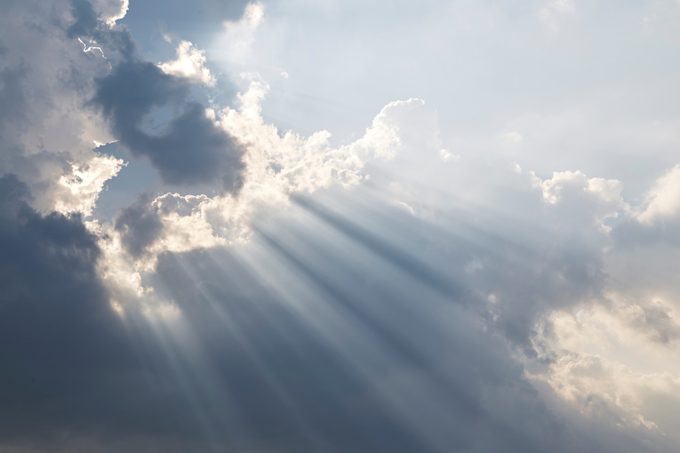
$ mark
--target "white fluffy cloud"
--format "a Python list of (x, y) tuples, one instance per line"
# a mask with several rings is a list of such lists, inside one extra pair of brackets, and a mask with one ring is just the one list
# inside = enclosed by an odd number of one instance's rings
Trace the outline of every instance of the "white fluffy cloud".
[(129, 0), (93, 0), (91, 4), (101, 20), (111, 27), (115, 25), (117, 21), (123, 19), (127, 14), (129, 7)]
[(608, 231), (607, 220), (629, 212), (629, 208), (622, 196), (623, 184), (619, 180), (599, 178), (588, 178), (582, 171), (562, 171), (554, 172), (551, 178), (543, 180), (533, 175), (534, 183), (541, 191), (545, 202), (554, 205), (570, 197), (570, 202), (579, 204), (583, 211), (587, 212), (587, 215), (592, 216), (593, 224)]
[(676, 165), (657, 180), (647, 196), (646, 204), (643, 211), (639, 213), (638, 218), (641, 223), (649, 225), (659, 221), (675, 218), (680, 214), (680, 165)]
[(194, 47), (192, 43), (188, 41), (181, 41), (176, 50), (176, 59), (158, 64), (160, 68), (163, 72), (168, 74), (189, 79), (208, 86), (214, 86), (216, 82), (215, 78), (208, 68), (205, 66), (206, 62), (205, 52)]
[(54, 198), (54, 209), (59, 212), (66, 213), (79, 212), (86, 216), (91, 216), (98, 197), (104, 188), (105, 182), (116, 176), (124, 164), (123, 160), (111, 156), (95, 154), (90, 160), (83, 163), (74, 163), (71, 167), (71, 173), (67, 175), (62, 175), (59, 179), (60, 190), (53, 194)]

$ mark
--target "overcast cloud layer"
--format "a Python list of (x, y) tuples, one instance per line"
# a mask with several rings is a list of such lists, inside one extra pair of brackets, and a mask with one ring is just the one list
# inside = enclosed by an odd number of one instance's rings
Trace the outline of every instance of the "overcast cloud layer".
[(680, 417), (680, 87), (680, 3), (673, 0), (614, 1), (534, 0), (525, 2), (423, 1), (274, 1), (0, 0), (0, 360), (0, 450), (16, 452), (228, 451), (233, 452), (674, 452), (680, 450), (677, 421)]

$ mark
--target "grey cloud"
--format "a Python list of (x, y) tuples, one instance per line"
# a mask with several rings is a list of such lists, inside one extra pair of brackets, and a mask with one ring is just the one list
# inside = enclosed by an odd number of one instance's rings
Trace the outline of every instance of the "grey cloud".
[[(494, 204), (500, 212), (455, 210), (438, 216), (436, 226), (356, 193), (367, 205), (350, 204), (344, 215), (332, 205), (301, 199), (279, 217), (258, 224), (253, 242), (240, 248), (161, 255), (153, 283), (158, 292), (179, 303), (187, 331), (149, 323), (130, 306), (123, 325), (108, 306), (108, 295), (95, 270), (101, 252), (80, 218), (38, 213), (29, 206), (29, 190), (14, 177), (0, 178), (0, 357), (0, 449), (12, 451), (128, 451), (405, 452), (624, 452), (673, 451), (644, 442), (635, 429), (624, 432), (547, 404), (524, 378), (522, 366), (513, 358), (518, 345), (528, 351), (533, 324), (544, 314), (598, 294), (604, 278), (601, 259), (602, 236), (592, 233), (592, 210), (578, 197), (547, 207), (535, 192), (510, 187), (499, 201), (470, 184), (460, 187)], [(132, 38), (123, 28), (108, 30), (95, 21), (89, 2), (74, 1), (68, 21), (58, 21), (64, 52), (54, 56), (83, 57), (65, 73), (85, 72), (59, 87), (81, 86), (75, 105), (87, 98), (108, 117), (118, 139), (136, 155), (148, 157), (166, 181), (175, 184), (216, 183), (228, 191), (237, 191), (243, 166), (238, 145), (206, 119), (185, 83), (136, 58)], [(41, 104), (25, 99), (27, 79), (7, 69), (1, 89), (2, 167), (28, 168), (18, 130), (38, 131)], [(131, 255), (140, 255), (157, 237), (163, 225), (148, 198), (142, 198), (119, 215), (114, 223)], [(639, 326), (670, 340), (675, 335), (666, 312), (645, 311)], [(72, 39), (83, 34), (108, 47), (109, 62), (84, 57)], [(51, 152), (44, 166), (58, 165), (69, 159)], [(471, 179), (496, 177), (484, 171), (469, 171)], [(161, 132), (150, 132), (150, 122), (162, 121)], [(38, 63), (29, 62), (26, 73), (32, 78)], [(44, 20), (45, 2), (33, 2)], [(31, 163), (43, 162), (43, 152), (33, 155)], [(33, 118), (29, 126), (15, 119)], [(48, 104), (60, 105), (57, 95)]]
[(677, 295), (680, 288), (680, 283), (676, 277), (676, 272), (680, 242), (678, 234), (680, 223), (677, 219), (670, 219), (650, 225), (642, 224), (633, 218), (629, 218), (614, 227), (611, 234), (613, 245), (611, 253), (607, 260), (610, 278), (618, 292), (633, 300), (646, 301), (656, 297), (660, 297), (673, 305), (677, 305)]
[[(100, 22), (90, 2), (81, 0), (56, 2), (13, 1), (4, 6), (0, 39), (6, 49), (0, 57), (0, 98), (4, 101), (0, 109), (3, 170), (16, 173), (31, 186), (35, 196), (34, 205), (42, 210), (52, 208), (55, 182), (72, 163), (80, 163), (92, 157), (92, 138), (101, 141), (117, 138), (137, 156), (146, 156), (159, 171), (164, 181), (173, 184), (203, 184), (220, 191), (237, 191), (240, 186), (243, 167), (240, 147), (231, 138), (205, 118), (201, 105), (194, 101), (187, 83), (165, 75), (152, 64), (139, 59), (133, 38), (124, 26), (110, 27)], [(77, 38), (102, 48), (106, 59), (95, 53), (84, 53)], [(165, 128), (161, 134), (148, 133), (142, 123), (158, 121)], [(33, 156), (46, 153), (53, 157), (25, 162), (24, 156)], [(110, 121), (115, 138), (107, 133), (106, 120)], [(150, 94), (141, 100), (133, 97), (146, 92)], [(166, 109), (157, 115), (159, 109)]]
[(100, 396), (104, 402), (105, 383), (115, 380), (120, 365), (131, 361), (124, 335), (108, 306), (108, 296), (97, 275), (95, 267), (100, 252), (94, 237), (86, 231), (78, 216), (69, 218), (56, 214), (41, 216), (26, 204), (28, 189), (13, 176), (3, 176), (0, 180), (0, 288), (0, 355), (3, 359), (3, 375), (0, 387), (0, 430), (3, 438), (27, 435), (37, 430), (46, 433), (55, 428), (85, 421)]
[(203, 436), (160, 351), (145, 331), (131, 328), (140, 321), (132, 311), (126, 328), (109, 306), (109, 296), (96, 271), (96, 263), (100, 256), (96, 238), (86, 230), (78, 216), (68, 217), (54, 213), (43, 216), (34, 211), (26, 202), (30, 195), (28, 188), (13, 175), (0, 176), (0, 335), (0, 354), (3, 370), (0, 380), (0, 448), (4, 451), (73, 451), (79, 449), (89, 451), (146, 451), (150, 448), (171, 451), (196, 451), (195, 441)]
[[(449, 293), (452, 299), (481, 311), (488, 310), (495, 327), (516, 344), (530, 347), (530, 341), (536, 321), (544, 314), (556, 309), (567, 308), (600, 293), (606, 277), (603, 270), (602, 255), (606, 238), (593, 228), (591, 218), (584, 214), (587, 208), (574, 202), (547, 206), (527, 184), (515, 185), (510, 181), (504, 181), (503, 189), (487, 196), (501, 198), (494, 201), (494, 205), (504, 206), (506, 210), (460, 207), (440, 201), (440, 206), (448, 206), (437, 213), (437, 219), (428, 225), (423, 218), (406, 215), (396, 209), (386, 207), (379, 195), (371, 199), (368, 193), (362, 192), (370, 207), (351, 205), (343, 215), (331, 212), (316, 201), (305, 201), (306, 210), (340, 231), (403, 269), (424, 287), (435, 288), (442, 294)], [(367, 237), (355, 219), (371, 219), (386, 229), (379, 231), (384, 237), (370, 240), (371, 245), (366, 245)], [(411, 256), (407, 259), (399, 252), (385, 253), (385, 250), (408, 250)], [(471, 192), (479, 193), (484, 189), (476, 187)], [(492, 295), (498, 303), (488, 303)]]
[(680, 245), (680, 239), (677, 232), (680, 227), (680, 219), (676, 218), (663, 219), (658, 221), (651, 225), (640, 223), (636, 218), (629, 218), (619, 224), (613, 229), (612, 234), (618, 248), (625, 249), (632, 249), (657, 245), (665, 245), (676, 248)]
[(129, 253), (134, 256), (137, 257), (143, 254), (144, 250), (155, 241), (162, 229), (163, 225), (157, 211), (150, 203), (150, 196), (144, 194), (134, 203), (120, 212), (115, 221), (115, 229), (120, 232), (123, 243)]
[[(214, 252), (213, 258), (200, 253), (162, 257), (158, 275), (180, 303), (193, 327), (200, 331), (211, 360), (217, 368), (221, 386), (231, 398), (226, 399), (244, 422), (241, 445), (244, 451), (255, 448), (273, 452), (317, 451), (332, 452), (488, 451), (505, 446), (507, 451), (543, 451), (549, 444), (530, 429), (518, 435), (494, 405), (482, 402), (480, 392), (495, 392), (493, 381), (506, 382), (513, 410), (525, 407), (525, 417), (534, 411), (544, 416), (534, 420), (545, 430), (559, 437), (560, 423), (550, 417), (535, 396), (521, 396), (530, 389), (516, 378), (517, 370), (493, 348), (478, 350), (474, 330), (464, 326), (467, 316), (452, 321), (453, 338), (434, 328), (420, 316), (409, 318), (404, 304), (416, 294), (385, 292), (368, 284), (355, 282), (350, 285), (336, 273), (335, 265), (322, 266), (270, 235), (274, 263), (283, 258), (276, 268), (294, 282), (299, 277), (312, 288), (312, 296), (299, 301), (336, 312), (340, 322), (352, 328), (336, 339), (347, 346), (340, 348), (351, 360), (315, 334), (312, 327), (288, 308), (288, 303), (259, 282), (256, 276), (223, 251)], [(422, 435), (386, 402), (385, 392), (410, 407), (427, 433)], [(406, 321), (411, 327), (407, 335), (397, 329)], [(367, 273), (369, 279), (384, 269), (375, 268)]]
[(633, 308), (637, 309), (629, 319), (632, 326), (645, 333), (651, 340), (664, 344), (669, 344), (680, 338), (680, 325), (676, 322), (668, 311), (661, 306), (652, 303), (645, 305), (638, 305)]
[[(135, 155), (148, 157), (159, 171), (165, 182), (172, 184), (189, 184), (216, 183), (226, 191), (237, 191), (242, 183), (241, 173), (244, 167), (241, 157), (242, 151), (239, 145), (223, 131), (219, 129), (207, 118), (201, 105), (188, 99), (189, 87), (184, 80), (165, 74), (153, 64), (139, 61), (126, 61), (116, 66), (111, 74), (99, 80), (93, 104), (99, 106), (111, 121), (115, 134)], [(159, 134), (150, 133), (144, 130), (143, 123), (153, 109), (167, 107), (172, 111), (179, 111), (176, 117), (167, 123), (167, 129)]]
[[(193, 331), (201, 332), (201, 347), (210, 366), (194, 367), (194, 387), (201, 388), (214, 381), (225, 395), (208, 405), (231, 406), (242, 423), (237, 447), (274, 452), (315, 451), (475, 452), (610, 451), (657, 451), (635, 440), (635, 434), (613, 433), (595, 421), (589, 426), (580, 425), (577, 414), (553, 412), (523, 377), (521, 366), (512, 359), (513, 345), (504, 339), (504, 326), (491, 324), (478, 309), (483, 301), (473, 299), (473, 292), (426, 291), (425, 287), (433, 284), (399, 263), (404, 257), (365, 246), (362, 236), (338, 225), (337, 218), (295, 221), (297, 215), (324, 212), (330, 208), (308, 203), (257, 225), (255, 239), (241, 251), (219, 249), (181, 254), (167, 254), (160, 257), (156, 287), (176, 299)], [(458, 244), (448, 250), (430, 249), (420, 254), (428, 263), (467, 284), (462, 267), (471, 251)], [(390, 223), (409, 251), (416, 242), (441, 240), (444, 233), (419, 223), (417, 229), (410, 229), (411, 216), (393, 210)], [(260, 256), (256, 266), (239, 256)], [(521, 265), (517, 262), (500, 261), (497, 268)], [(457, 303), (456, 296), (467, 297), (468, 304)]]
[[(10, 119), (14, 119), (18, 117), (20, 119), (25, 120), (25, 113), (21, 107), (24, 101), (23, 92), (20, 81), (23, 75), (21, 68), (4, 68), (0, 73), (0, 102), (3, 107), (0, 111), (0, 124), (5, 125), (10, 123)], [(1, 131), (0, 138), (4, 135)], [(3, 55), (0, 52), (0, 57)]]
[(87, 38), (94, 39), (98, 45), (105, 48), (107, 57), (115, 62), (132, 58), (135, 51), (135, 45), (131, 35), (124, 27), (111, 28), (100, 21), (94, 8), (90, 0), (70, 0), (70, 10), (72, 15), (71, 22), (66, 29), (66, 34), (70, 39), (83, 38)]
[[(152, 339), (149, 325), (131, 308), (124, 329), (108, 307), (106, 294), (93, 269), (100, 251), (77, 217), (39, 216), (24, 203), (27, 191), (14, 177), (0, 179), (3, 221), (1, 227), (3, 282), (0, 350), (10, 372), (3, 377), (0, 411), (0, 446), (29, 451), (67, 451), (79, 448), (91, 451), (258, 451), (289, 453), (303, 451), (338, 452), (432, 452), (655, 451), (635, 440), (635, 433), (612, 436), (602, 425), (581, 426), (570, 416), (553, 412), (522, 376), (522, 367), (512, 359), (512, 347), (472, 305), (459, 304), (449, 293), (423, 290), (431, 283), (398, 262), (403, 256), (368, 247), (347, 228), (337, 229), (337, 221), (296, 222), (305, 209), (268, 219), (251, 243), (235, 250), (220, 249), (161, 255), (153, 283), (161, 295), (176, 299), (191, 335), (184, 337), (181, 330), (159, 329)], [(424, 239), (437, 242), (442, 232), (422, 224), (411, 229), (411, 216), (392, 210), (391, 221), (407, 250)], [(420, 257), (432, 266), (460, 276), (470, 250), (429, 248)], [(144, 200), (138, 213), (131, 209), (121, 216), (120, 225), (145, 222)], [(241, 256), (261, 255), (256, 268)]]
[(391, 244), (380, 237), (348, 219), (342, 217), (318, 203), (306, 197), (299, 196), (292, 198), (297, 205), (332, 227), (371, 250), (416, 279), (426, 286), (434, 289), (444, 296), (454, 298), (461, 302), (463, 301), (461, 285), (456, 283), (451, 276), (445, 276), (438, 270), (431, 267), (425, 262), (395, 244)]
[(87, 36), (93, 34), (99, 25), (97, 16), (89, 0), (71, 0), (71, 10), (73, 17), (73, 23), (67, 28), (67, 34), (69, 38), (76, 38), (80, 36)]
[[(106, 53), (114, 53), (109, 59), (113, 66), (111, 72), (105, 76), (96, 78), (96, 88), (89, 105), (100, 109), (110, 121), (114, 134), (119, 141), (130, 149), (133, 155), (147, 157), (159, 172), (164, 181), (169, 184), (182, 185), (216, 184), (219, 190), (237, 192), (242, 183), (243, 164), (241, 147), (232, 137), (217, 127), (205, 115), (204, 106), (192, 99), (189, 81), (165, 74), (155, 64), (139, 59), (130, 33), (124, 28), (111, 29), (99, 22), (90, 1), (85, 0), (73, 0), (72, 5), (74, 20), (66, 32), (72, 37), (93, 37)], [(146, 124), (151, 121), (159, 122), (161, 131), (150, 131)]]

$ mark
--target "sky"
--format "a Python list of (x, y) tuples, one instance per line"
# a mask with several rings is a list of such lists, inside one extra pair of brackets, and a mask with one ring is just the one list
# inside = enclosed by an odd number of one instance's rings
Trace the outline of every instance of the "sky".
[(675, 452), (680, 450), (680, 239), (680, 3), (676, 0), (526, 0), (520, 1), (248, 0), (0, 0), (0, 450), (11, 452), (450, 453), (523, 452)]

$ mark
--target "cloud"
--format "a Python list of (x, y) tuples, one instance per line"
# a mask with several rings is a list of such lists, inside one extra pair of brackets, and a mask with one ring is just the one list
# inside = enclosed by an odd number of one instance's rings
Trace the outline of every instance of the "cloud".
[(539, 20), (550, 30), (556, 32), (560, 29), (561, 16), (574, 14), (576, 9), (574, 0), (548, 0), (539, 12)]
[(534, 183), (542, 192), (545, 203), (554, 204), (563, 203), (569, 205), (577, 204), (574, 211), (578, 211), (591, 218), (592, 225), (605, 232), (611, 231), (610, 222), (618, 217), (629, 215), (630, 208), (622, 197), (623, 185), (620, 180), (597, 178), (589, 178), (580, 171), (562, 171), (553, 173), (551, 178), (543, 180), (533, 175)]
[[(238, 196), (228, 193), (194, 195), (174, 193), (165, 193), (149, 201), (145, 209), (138, 202), (134, 208), (135, 216), (159, 218), (164, 228), (155, 230), (156, 238), (143, 241), (151, 260), (163, 252), (182, 252), (194, 249), (241, 242), (248, 239), (251, 233), (251, 220), (257, 210), (266, 206), (286, 206), (291, 195), (298, 193), (311, 193), (335, 185), (349, 188), (357, 185), (365, 179), (364, 169), (365, 163), (374, 160), (390, 160), (402, 145), (399, 130), (400, 116), (422, 105), (422, 101), (414, 99), (389, 103), (376, 116), (362, 137), (346, 145), (331, 147), (329, 131), (316, 131), (306, 138), (292, 131), (280, 132), (275, 125), (265, 122), (261, 112), (261, 104), (269, 87), (264, 82), (253, 80), (247, 90), (237, 96), (237, 107), (208, 112), (209, 118), (242, 146), (244, 168), (242, 176), (243, 180)], [(134, 243), (136, 235), (132, 226), (128, 239)], [(140, 255), (142, 251), (133, 245), (134, 255)], [(124, 228), (124, 221), (118, 229)]]
[[(103, 23), (102, 2), (93, 4), (85, 0), (74, 0), (71, 5), (72, 21), (66, 28), (68, 37), (100, 47), (106, 70), (91, 73), (81, 103), (86, 105), (109, 121), (112, 134), (123, 145), (129, 147), (133, 155), (148, 157), (166, 183), (176, 185), (211, 184), (225, 191), (239, 191), (242, 168), (240, 145), (213, 125), (205, 115), (205, 109), (192, 98), (188, 81), (195, 76), (206, 82), (214, 80), (204, 66), (205, 58), (201, 52), (187, 43), (180, 44), (178, 60), (163, 65), (164, 70), (182, 76), (168, 75), (151, 63), (139, 59), (134, 41), (126, 29)], [(148, 123), (155, 124), (162, 130), (148, 130)], [(125, 9), (125, 4), (118, 3), (121, 15)], [(90, 52), (83, 52), (89, 56), (101, 57)], [(110, 139), (96, 141), (106, 144)]]
[(85, 216), (92, 215), (95, 204), (107, 181), (116, 176), (124, 165), (124, 161), (115, 157), (95, 154), (89, 161), (82, 164), (72, 164), (71, 174), (61, 176), (59, 181), (64, 193), (58, 196), (54, 207), (56, 211), (66, 214), (71, 213), (80, 213)]
[(680, 166), (676, 165), (658, 178), (651, 190), (649, 191), (644, 209), (637, 217), (640, 222), (646, 225), (650, 225), (661, 222), (673, 219), (680, 213)]
[[(97, 90), (92, 102), (110, 119), (115, 136), (136, 155), (148, 157), (151, 162), (159, 171), (164, 181), (170, 184), (187, 185), (205, 183), (214, 183), (224, 191), (237, 192), (242, 184), (243, 163), (241, 146), (233, 138), (220, 129), (207, 117), (205, 109), (198, 103), (188, 100), (189, 88), (183, 80), (165, 73), (151, 63), (135, 61), (126, 61), (117, 65), (110, 74), (97, 80)], [(153, 109), (168, 108), (179, 113), (166, 124), (165, 130), (155, 133), (144, 130), (143, 123)]]
[[(168, 451), (435, 451), (675, 451), (678, 382), (677, 243), (671, 234), (676, 214), (676, 166), (658, 180), (641, 206), (617, 173), (572, 166), (535, 170), (525, 150), (543, 136), (577, 136), (570, 120), (582, 121), (584, 108), (541, 114), (495, 119), (484, 146), (499, 146), (498, 130), (506, 132), (502, 158), (466, 144), (464, 125), (442, 132), (437, 107), (415, 97), (386, 103), (359, 134), (337, 140), (324, 128), (281, 129), (263, 106), (270, 87), (257, 75), (242, 76), (248, 87), (236, 96), (234, 105), (206, 107), (196, 100), (205, 92), (191, 82), (214, 83), (203, 53), (186, 40), (179, 44), (176, 60), (158, 64), (143, 59), (128, 29), (117, 23), (130, 6), (124, 1), (10, 2), (0, 19), (0, 166), (21, 176), (0, 178), (1, 349), (9, 372), (0, 381), (0, 450)], [(148, 159), (163, 179), (109, 220), (94, 216), (96, 204), (110, 179), (136, 163), (101, 154), (92, 144), (117, 142), (133, 156)], [(254, 39), (264, 23), (264, 4), (251, 2), (240, 19), (226, 22), (219, 39), (229, 38), (223, 58), (234, 68), (251, 69)], [(412, 79), (402, 68), (384, 65), (389, 74), (371, 94), (383, 103), (396, 92), (422, 94), (424, 87), (393, 91), (388, 79)], [(540, 2), (548, 25), (558, 25), (576, 10), (571, 1)], [(456, 16), (491, 29), (506, 20), (504, 6), (491, 14), (471, 12)], [(477, 99), (467, 107), (462, 96), (457, 120), (489, 107)], [(319, 46), (346, 69), (347, 58), (322, 39)], [(358, 39), (347, 55), (371, 54), (369, 40)], [(428, 44), (449, 42), (422, 25)], [(290, 85), (306, 72), (292, 62)], [(381, 18), (393, 21), (392, 13), (379, 6)], [(351, 116), (367, 121), (358, 108)], [(272, 22), (284, 14), (272, 9)], [(370, 20), (371, 37), (379, 28)], [(377, 7), (361, 5), (362, 14)]]
[(502, 140), (507, 143), (510, 144), (518, 144), (522, 142), (523, 142), (524, 138), (522, 134), (517, 131), (509, 131), (502, 134)]
[(109, 306), (108, 293), (98, 276), (96, 266), (100, 253), (96, 238), (87, 230), (78, 216), (67, 217), (56, 213), (42, 216), (27, 205), (28, 189), (13, 174), (0, 177), (0, 245), (3, 251), (0, 261), (2, 292), (0, 303), (2, 314), (0, 325), (1, 351), (5, 367), (0, 392), (3, 403), (0, 409), (0, 439), (34, 437), (37, 428), (48, 438), (59, 429), (71, 430), (76, 425), (93, 425), (105, 419), (110, 423), (115, 423), (116, 413), (92, 410), (99, 404), (109, 404), (117, 398), (127, 399), (128, 386), (123, 386), (124, 374), (137, 364), (127, 342), (125, 333)]
[[(93, 382), (106, 382), (106, 387), (95, 386), (99, 411), (93, 413), (80, 403), (67, 419), (45, 418), (48, 431), (79, 426), (69, 440), (48, 438), (50, 448), (72, 449), (91, 435), (89, 450), (111, 451), (123, 445), (155, 447), (176, 443), (178, 449), (205, 449), (215, 445), (286, 452), (319, 447), (326, 451), (374, 451), (377, 447), (397, 451), (447, 451), (452, 448), (483, 452), (502, 448), (507, 451), (645, 451), (636, 439), (638, 426), (614, 439), (601, 435), (600, 424), (582, 428), (568, 416), (551, 411), (522, 376), (522, 370), (514, 360), (512, 347), (500, 336), (487, 334), (491, 324), (475, 308), (463, 308), (458, 297), (472, 297), (476, 294), (431, 290), (433, 279), (427, 276), (428, 267), (453, 272), (466, 266), (468, 256), (482, 256), (484, 279), (495, 287), (501, 309), (511, 303), (517, 275), (524, 275), (529, 296), (542, 278), (526, 277), (526, 261), (514, 261), (514, 256), (469, 248), (477, 241), (449, 242), (464, 230), (450, 228), (445, 236), (437, 227), (374, 200), (369, 207), (384, 214), (399, 242), (396, 248), (391, 239), (356, 230), (356, 220), (336, 221), (338, 210), (323, 206), (329, 199), (348, 202), (357, 219), (366, 219), (366, 209), (356, 200), (372, 200), (365, 188), (358, 198), (341, 191), (312, 204), (312, 211), (294, 203), (284, 212), (258, 220), (257, 234), (239, 248), (216, 248), (160, 255), (153, 280), (161, 298), (172, 297), (181, 312), (178, 324), (154, 327), (160, 320), (141, 325), (160, 336), (161, 344), (177, 344), (167, 365), (160, 350), (152, 347), (144, 352), (153, 365), (153, 391), (136, 379), (140, 365), (126, 365), (127, 350), (96, 324), (88, 338), (89, 350), (96, 351), (100, 335), (126, 360), (121, 363), (106, 355), (106, 364), (89, 371), (85, 360), (74, 369)], [(154, 215), (185, 215), (207, 200), (166, 195), (153, 202)], [(403, 249), (420, 256), (424, 239), (430, 241), (425, 268), (414, 258), (404, 258)], [(193, 420), (194, 415), (216, 436), (205, 438)], [(126, 226), (140, 219), (132, 209), (124, 213)], [(493, 273), (513, 268), (506, 285)], [(13, 424), (27, 430), (35, 425), (18, 418)], [(126, 315), (135, 320), (134, 305), (123, 304)], [(91, 247), (98, 247), (93, 237), (80, 225)], [(89, 401), (86, 387), (77, 393), (79, 401)], [(118, 320), (117, 314), (104, 303), (108, 319)], [(468, 277), (475, 290), (484, 289), (479, 280)], [(192, 405), (185, 404), (177, 389), (183, 388)], [(105, 423), (109, 434), (96, 431), (96, 423)], [(142, 213), (148, 205), (145, 200), (137, 206)], [(67, 324), (76, 339), (84, 337)], [(9, 446), (21, 445), (22, 435)], [(185, 332), (200, 332), (198, 339)], [(70, 394), (58, 389), (63, 398)]]
[[(92, 52), (83, 53), (81, 44), (74, 38), (69, 38), (66, 31), (73, 23), (69, 1), (46, 3), (26, 1), (9, 3), (4, 10), (0, 32), (0, 42), (7, 46), (0, 62), (0, 99), (2, 103), (0, 133), (0, 165), (4, 171), (15, 173), (31, 187), (33, 206), (42, 211), (49, 212), (57, 206), (73, 207), (73, 194), (59, 182), (71, 176), (75, 167), (82, 169), (93, 165), (93, 142), (108, 143), (111, 137), (102, 118), (83, 106), (86, 102), (93, 86), (93, 76), (105, 73), (108, 69), (108, 62)], [(30, 26), (38, 22), (41, 26)]]
[[(660, 275), (665, 273), (661, 270), (666, 264), (664, 256), (674, 254), (678, 244), (677, 229), (680, 221), (680, 167), (676, 165), (657, 178), (649, 189), (639, 197), (643, 199), (630, 209), (629, 215), (625, 219), (613, 232), (620, 260), (644, 260), (647, 264), (637, 271), (649, 275), (656, 273), (660, 277), (653, 279), (661, 283)], [(656, 254), (656, 258), (651, 257)]]
[(548, 369), (532, 377), (548, 384), (555, 392), (575, 407), (591, 420), (605, 422), (621, 429), (639, 429), (641, 438), (648, 438), (648, 443), (655, 444), (662, 451), (672, 451), (672, 445), (679, 441), (673, 427), (673, 420), (677, 415), (678, 402), (675, 397), (680, 380), (680, 371), (675, 365), (669, 366), (678, 353), (667, 343), (677, 336), (677, 325), (672, 320), (667, 303), (659, 300), (649, 302), (628, 300), (620, 294), (609, 294), (609, 301), (579, 306), (574, 312), (555, 312), (549, 318), (549, 325), (535, 339), (548, 358)]
[(629, 323), (638, 330), (644, 332), (653, 340), (663, 344), (669, 344), (675, 342), (680, 336), (680, 323), (676, 320), (677, 316), (673, 315), (673, 309), (663, 305), (657, 301), (647, 305), (634, 305), (627, 307), (626, 314)]
[(100, 452), (168, 447), (168, 451), (200, 450), (205, 444), (188, 403), (177, 389), (179, 384), (150, 330), (145, 313), (127, 305), (124, 320), (100, 276), (99, 261), (104, 259), (98, 238), (88, 230), (78, 215), (67, 216), (57, 213), (40, 215), (25, 202), (30, 196), (29, 189), (13, 175), (5, 175), (0, 178), (0, 283), (3, 289), (0, 299), (0, 351), (5, 369), (0, 387), (0, 449), (11, 451), (72, 451), (79, 448)]
[(110, 27), (114, 26), (116, 22), (124, 18), (127, 14), (129, 7), (129, 0), (93, 0), (92, 2), (94, 10), (98, 13), (100, 20), (104, 22)]
[(154, 242), (159, 236), (163, 227), (163, 224), (156, 210), (149, 203), (149, 196), (141, 196), (136, 202), (122, 210), (117, 217), (115, 223), (115, 228), (121, 235), (122, 241), (126, 249), (132, 256), (136, 257), (142, 254), (146, 248)]
[(194, 47), (192, 43), (188, 41), (181, 41), (176, 50), (176, 59), (159, 64), (160, 69), (167, 74), (186, 78), (208, 86), (214, 86), (216, 81), (209, 69), (205, 65), (206, 61), (205, 52)]
[[(246, 245), (160, 256), (156, 277), (164, 295), (175, 297), (187, 323), (207, 341), (217, 370), (221, 385), (230, 396), (231, 406), (245, 417), (245, 429), (258, 427), (256, 437), (244, 436), (242, 448), (288, 451), (317, 448), (326, 451), (373, 451), (387, 447), (392, 451), (591, 451), (646, 451), (647, 447), (637, 440), (639, 426), (610, 437), (605, 422), (579, 426), (577, 414), (552, 410), (522, 376), (522, 368), (513, 360), (514, 350), (501, 336), (489, 334), (492, 325), (471, 305), (465, 309), (459, 297), (471, 297), (469, 293), (431, 291), (431, 280), (422, 276), (429, 270), (393, 251), (405, 249), (421, 257), (427, 240), (427, 264), (450, 274), (464, 266), (471, 242), (449, 242), (461, 232), (449, 226), (444, 235), (436, 225), (415, 221), (413, 217), (372, 197), (369, 190), (357, 188), (359, 197), (338, 189), (315, 196), (315, 202), (306, 201), (255, 219), (257, 232)], [(398, 244), (383, 235), (376, 241), (356, 229), (356, 222), (366, 223), (367, 209), (386, 215)], [(500, 255), (494, 255), (500, 269), (523, 266)], [(499, 289), (499, 305), (507, 304), (509, 282)], [(242, 355), (223, 345), (233, 342), (250, 352)], [(338, 223), (335, 217), (345, 210), (355, 215)], [(282, 430), (273, 431), (272, 418)], [(486, 274), (495, 285), (501, 282)], [(369, 207), (360, 205), (370, 199)]]
[(235, 67), (242, 66), (250, 60), (251, 49), (254, 42), (257, 30), (265, 19), (265, 8), (263, 3), (259, 2), (247, 3), (239, 20), (231, 20), (225, 21), (222, 25), (223, 29), (221, 34), (217, 39), (214, 52), (217, 59)]

